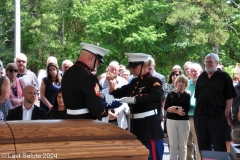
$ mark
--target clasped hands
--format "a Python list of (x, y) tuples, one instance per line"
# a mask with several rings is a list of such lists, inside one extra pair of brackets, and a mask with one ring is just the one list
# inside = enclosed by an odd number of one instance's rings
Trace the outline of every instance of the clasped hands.
[(183, 116), (187, 114), (185, 113), (183, 108), (180, 106), (172, 106), (168, 108), (167, 111), (167, 112), (171, 113), (175, 113), (181, 115), (179, 116)]

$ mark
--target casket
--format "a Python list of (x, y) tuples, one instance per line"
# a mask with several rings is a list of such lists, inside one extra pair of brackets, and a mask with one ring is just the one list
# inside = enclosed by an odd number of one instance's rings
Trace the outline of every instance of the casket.
[(146, 160), (148, 156), (149, 152), (133, 134), (114, 125), (98, 121), (90, 120), (37, 120), (33, 121), (10, 121), (0, 122), (0, 159), (14, 160), (33, 159), (63, 159), (67, 160), (78, 159), (105, 160), (109, 159), (113, 160), (127, 159), (131, 160), (134, 159), (138, 160), (142, 159)]

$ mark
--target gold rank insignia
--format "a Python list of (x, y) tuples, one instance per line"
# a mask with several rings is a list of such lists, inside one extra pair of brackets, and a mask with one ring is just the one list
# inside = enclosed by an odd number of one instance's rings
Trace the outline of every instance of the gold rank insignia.
[(100, 97), (100, 88), (98, 84), (96, 82), (94, 89), (96, 96)]
[(142, 87), (138, 88), (139, 90), (138, 94), (139, 92), (140, 94), (145, 87)]
[(156, 82), (152, 85), (155, 86), (161, 86), (161, 84), (157, 82)]

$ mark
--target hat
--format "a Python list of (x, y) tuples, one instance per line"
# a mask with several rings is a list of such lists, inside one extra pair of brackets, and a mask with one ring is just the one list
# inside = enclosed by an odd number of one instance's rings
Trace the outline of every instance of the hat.
[(144, 62), (148, 62), (150, 57), (151, 57), (151, 55), (143, 53), (125, 53), (125, 54), (128, 58), (128, 62), (129, 62), (127, 66), (127, 68), (133, 68), (143, 63)]
[(80, 44), (82, 47), (82, 49), (87, 51), (97, 56), (97, 58), (101, 61), (99, 62), (104, 63), (103, 58), (105, 54), (109, 52), (110, 51), (104, 48), (101, 48), (101, 47), (90, 44), (84, 43), (80, 43)]

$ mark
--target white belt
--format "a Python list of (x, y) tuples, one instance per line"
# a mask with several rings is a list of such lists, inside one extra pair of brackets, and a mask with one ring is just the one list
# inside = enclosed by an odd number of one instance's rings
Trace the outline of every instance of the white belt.
[(89, 113), (89, 110), (86, 108), (82, 109), (79, 109), (75, 110), (67, 109), (67, 114), (72, 115), (77, 115)]
[(143, 118), (157, 114), (157, 109), (153, 110), (141, 113), (133, 114), (131, 114), (131, 119), (139, 119)]

